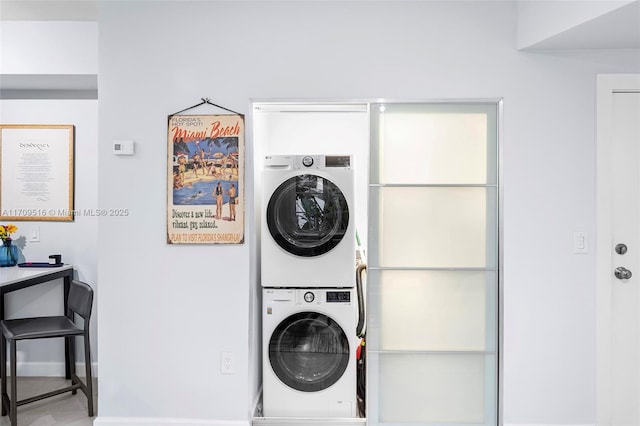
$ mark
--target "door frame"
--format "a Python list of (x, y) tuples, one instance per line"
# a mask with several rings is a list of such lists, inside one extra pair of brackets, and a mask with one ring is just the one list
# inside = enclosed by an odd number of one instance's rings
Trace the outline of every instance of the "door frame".
[(597, 219), (596, 254), (596, 382), (596, 399), (597, 425), (609, 425), (611, 421), (611, 395), (612, 391), (611, 378), (611, 299), (611, 278), (613, 267), (611, 252), (613, 243), (611, 226), (612, 214), (611, 199), (609, 189), (612, 183), (612, 151), (611, 147), (613, 94), (617, 92), (631, 91), (640, 93), (640, 74), (602, 74), (597, 76), (596, 91), (596, 174), (597, 178), (596, 189), (596, 215)]

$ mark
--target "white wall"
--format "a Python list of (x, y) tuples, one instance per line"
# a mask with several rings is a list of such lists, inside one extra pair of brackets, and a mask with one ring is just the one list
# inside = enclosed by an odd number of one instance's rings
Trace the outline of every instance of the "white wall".
[(36, 21), (2, 21), (0, 28), (0, 44), (2, 53), (0, 57), (0, 74), (96, 74), (98, 65), (98, 53), (96, 49), (98, 25), (94, 22)]
[[(0, 21), (2, 36), (0, 62), (0, 84), (5, 73), (16, 75), (97, 73), (97, 54), (85, 55), (87, 48), (97, 45), (97, 23), (49, 22), (12, 22)], [(80, 209), (94, 209), (97, 205), (98, 159), (97, 155), (98, 117), (98, 102), (94, 99), (53, 99), (9, 100), (0, 100), (0, 122), (4, 124), (75, 124), (75, 208)], [(21, 261), (47, 261), (50, 254), (60, 253), (65, 263), (73, 264), (76, 270), (76, 278), (85, 281), (97, 291), (97, 222), (95, 218), (78, 215), (73, 222), (49, 222), (11, 221), (19, 227), (14, 237), (22, 251)], [(14, 317), (54, 314), (62, 313), (62, 279), (9, 295), (7, 301), (7, 314)], [(61, 375), (64, 370), (64, 352), (62, 339), (48, 341), (23, 342), (18, 374), (31, 375)], [(95, 309), (91, 327), (94, 367), (97, 362), (97, 312)], [(39, 228), (40, 242), (30, 242), (27, 236)], [(48, 58), (59, 58), (55, 61), (42, 60)]]
[[(573, 29), (583, 24), (624, 6), (637, 1), (637, 0), (541, 0), (517, 0), (517, 45), (519, 49), (530, 47), (559, 34)], [(597, 36), (590, 40), (597, 44)], [(634, 25), (638, 25), (638, 17), (636, 17)]]
[[(129, 418), (128, 424), (138, 424), (136, 418), (201, 419), (204, 424), (249, 423), (249, 411), (255, 395), (255, 354), (249, 332), (256, 314), (249, 296), (258, 284), (249, 266), (255, 261), (252, 193), (247, 193), (247, 237), (243, 246), (168, 246), (165, 242), (166, 115), (197, 103), (202, 96), (236, 111), (248, 113), (251, 99), (390, 99), (504, 98), (504, 253), (505, 312), (504, 421), (513, 424), (591, 424), (595, 422), (595, 309), (594, 253), (573, 255), (570, 241), (575, 230), (595, 235), (595, 188), (594, 91), (596, 73), (639, 72), (640, 66), (636, 53), (594, 52), (548, 55), (516, 52), (516, 6), (510, 2), (170, 2), (109, 2), (101, 4), (99, 25), (100, 161), (98, 193), (100, 207), (129, 207), (131, 214), (124, 218), (102, 218), (99, 226), (100, 340), (99, 426), (115, 423), (114, 417)], [(137, 152), (133, 158), (118, 158), (109, 153), (111, 140), (121, 138), (135, 139)], [(220, 351), (233, 351), (238, 362), (235, 375), (219, 374)], [(249, 161), (246, 182), (254, 181)], [(249, 139), (247, 155), (254, 153)], [(197, 112), (218, 112), (211, 107)]]

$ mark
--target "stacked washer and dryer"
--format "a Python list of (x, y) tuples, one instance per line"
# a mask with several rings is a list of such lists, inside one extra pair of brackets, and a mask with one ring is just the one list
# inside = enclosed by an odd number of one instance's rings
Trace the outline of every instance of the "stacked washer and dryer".
[(356, 350), (359, 344), (356, 334), (358, 303), (355, 288), (355, 243), (354, 178), (351, 155), (292, 155), (266, 157), (264, 166), (261, 238), (261, 279), (263, 290), (263, 416), (268, 417), (326, 418), (356, 418)]

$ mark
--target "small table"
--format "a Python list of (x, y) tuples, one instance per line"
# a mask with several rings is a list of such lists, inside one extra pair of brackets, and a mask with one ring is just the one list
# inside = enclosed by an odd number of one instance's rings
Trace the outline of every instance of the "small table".
[[(5, 295), (8, 293), (61, 278), (63, 279), (63, 298), (64, 314), (68, 316), (67, 305), (67, 301), (70, 289), (70, 285), (73, 278), (74, 270), (72, 265), (64, 265), (59, 267), (43, 268), (19, 267), (17, 266), (0, 268), (0, 320), (5, 320)], [(70, 348), (69, 340), (65, 337), (65, 378), (70, 379)]]

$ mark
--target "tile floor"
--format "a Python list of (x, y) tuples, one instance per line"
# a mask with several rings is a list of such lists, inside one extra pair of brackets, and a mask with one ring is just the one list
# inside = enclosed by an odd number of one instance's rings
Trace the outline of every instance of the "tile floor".
[[(87, 400), (84, 394), (79, 390), (75, 396), (68, 393), (28, 404), (18, 407), (17, 415), (18, 419), (18, 426), (91, 426), (95, 417), (88, 417)], [(20, 377), (18, 381), (18, 399), (22, 399), (63, 387), (69, 383), (62, 378), (52, 377)], [(9, 416), (0, 417), (0, 426), (9, 426)], [(94, 408), (97, 403), (97, 384), (94, 380)], [(94, 409), (94, 415), (98, 411)]]

